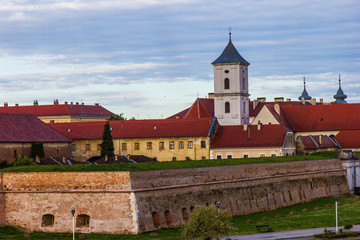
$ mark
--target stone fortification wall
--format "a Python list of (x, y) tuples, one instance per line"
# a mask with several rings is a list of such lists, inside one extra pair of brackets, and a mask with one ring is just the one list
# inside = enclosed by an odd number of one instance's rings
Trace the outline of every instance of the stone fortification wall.
[(227, 209), (232, 215), (243, 214), (286, 206), (303, 202), (322, 197), (349, 192), (345, 171), (341, 167), (339, 160), (321, 160), (222, 166), (161, 170), (126, 172), (70, 172), (14, 173), (0, 173), (0, 223), (20, 226), (30, 230), (61, 232), (72, 232), (72, 220), (71, 209), (76, 208), (76, 218), (81, 224), (76, 227), (76, 231), (85, 232), (124, 233), (135, 233), (180, 225), (191, 215), (191, 211), (198, 205), (210, 205), (220, 200), (222, 209)]
[(228, 210), (232, 215), (246, 214), (265, 210), (269, 210), (300, 203), (323, 197), (349, 192), (345, 172), (342, 168), (339, 160), (332, 160), (304, 161), (293, 162), (239, 165), (212, 167), (135, 172), (131, 172), (131, 180), (132, 188), (135, 193), (138, 211), (139, 231), (148, 231), (160, 228), (173, 227), (183, 224), (197, 205), (211, 205), (217, 201), (221, 201), (221, 208)]
[[(27, 173), (1, 173), (1, 179), (3, 190), (0, 196), (0, 204), (3, 199), (5, 208), (2, 217), (0, 207), (0, 219), (3, 223), (20, 226), (33, 231), (68, 232), (72, 232), (72, 218), (71, 209), (76, 209), (76, 216), (77, 222), (80, 215), (89, 217), (89, 223), (81, 223), (76, 227), (76, 231), (85, 232), (128, 233), (137, 233), (137, 221), (134, 209), (134, 196), (130, 189), (130, 177), (129, 172), (41, 172), (38, 173), (31, 172)], [(53, 222), (49, 222), (51, 218), (44, 221), (44, 216), (49, 216), (53, 216)]]

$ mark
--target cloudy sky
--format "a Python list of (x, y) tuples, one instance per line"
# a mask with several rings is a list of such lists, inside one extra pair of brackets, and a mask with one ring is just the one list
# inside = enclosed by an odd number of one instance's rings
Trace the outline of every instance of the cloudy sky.
[(6, 102), (10, 104), (31, 105), (34, 99), (41, 104), (52, 104), (53, 100), (80, 102), (87, 104), (99, 103), (114, 113), (124, 113), (126, 117), (147, 118), (165, 118), (189, 106), (198, 97), (204, 97), (213, 90), (213, 69), (211, 64), (221, 53), (228, 41), (229, 26), (232, 30), (232, 41), (241, 55), (250, 63), (249, 72), (250, 98), (265, 97), (269, 100), (279, 96), (296, 99), (303, 91), (302, 78), (306, 76), (308, 93), (313, 97), (331, 101), (338, 88), (338, 75), (341, 74), (342, 88), (348, 96), (348, 102), (360, 102), (360, 0), (275, 0), (271, 1), (259, 0), (252, 1), (238, 0), (79, 0), (0, 0), (0, 102)]

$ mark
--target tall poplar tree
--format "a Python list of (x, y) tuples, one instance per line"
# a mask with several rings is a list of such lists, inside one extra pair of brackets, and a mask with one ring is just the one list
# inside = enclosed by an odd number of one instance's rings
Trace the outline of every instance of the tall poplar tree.
[(102, 138), (103, 142), (101, 144), (101, 156), (103, 157), (107, 156), (110, 157), (114, 155), (114, 147), (111, 133), (109, 121), (108, 123), (108, 120), (104, 126), (104, 129)]

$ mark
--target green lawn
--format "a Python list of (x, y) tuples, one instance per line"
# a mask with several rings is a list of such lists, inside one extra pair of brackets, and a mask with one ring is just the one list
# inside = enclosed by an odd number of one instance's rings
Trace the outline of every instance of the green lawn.
[[(238, 234), (245, 234), (256, 233), (256, 225), (268, 224), (272, 227), (273, 231), (281, 231), (301, 229), (311, 228), (328, 227), (335, 226), (335, 210), (333, 198), (323, 198), (304, 204), (296, 205), (275, 210), (233, 217), (233, 223), (238, 229)], [(87, 239), (113, 240), (117, 239), (121, 240), (130, 239), (181, 239), (181, 233), (180, 229), (168, 229), (137, 235), (117, 235), (95, 234), (86, 234)], [(339, 198), (338, 215), (339, 225), (352, 224), (360, 224), (360, 198), (344, 197)], [(30, 239), (24, 238), (23, 233), (11, 227), (0, 227), (0, 239)], [(48, 233), (34, 232), (31, 239), (72, 239), (72, 233)], [(245, 222), (251, 218), (251, 224)], [(159, 236), (149, 236), (155, 233)], [(262, 220), (265, 216), (268, 220)], [(79, 239), (78, 233), (75, 239)], [(303, 211), (306, 207), (307, 211)], [(290, 214), (293, 210), (294, 214)]]
[(138, 164), (130, 163), (107, 164), (95, 165), (87, 165), (83, 164), (73, 165), (49, 165), (29, 166), (11, 167), (0, 170), (2, 172), (51, 172), (74, 171), (132, 171), (147, 170), (170, 169), (181, 168), (202, 167), (211, 166), (232, 165), (239, 164), (262, 163), (280, 162), (297, 161), (307, 160), (326, 159), (332, 159), (337, 157), (337, 154), (334, 150), (329, 152), (320, 152), (309, 155), (286, 156), (254, 158), (232, 159), (219, 159), (209, 160), (187, 161), (178, 161), (137, 163)]

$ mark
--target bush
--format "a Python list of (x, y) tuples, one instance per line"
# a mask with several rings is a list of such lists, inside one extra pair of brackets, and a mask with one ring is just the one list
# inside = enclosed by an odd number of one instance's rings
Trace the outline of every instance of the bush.
[(13, 162), (13, 166), (15, 167), (18, 166), (23, 166), (36, 165), (36, 164), (33, 160), (33, 159), (26, 156), (22, 157), (21, 157), (15, 158), (17, 159)]
[(5, 160), (1, 160), (0, 163), (0, 169), (6, 168), (10, 166), (12, 166), (8, 163), (9, 162)]
[(231, 218), (230, 214), (226, 211), (222, 210), (218, 210), (215, 206), (206, 207), (201, 205), (200, 207), (196, 208), (191, 217), (189, 221), (183, 226), (182, 231), (182, 235), (187, 239), (202, 238), (206, 239), (210, 239), (213, 237), (218, 237), (235, 233), (236, 229), (232, 226), (231, 222)]

